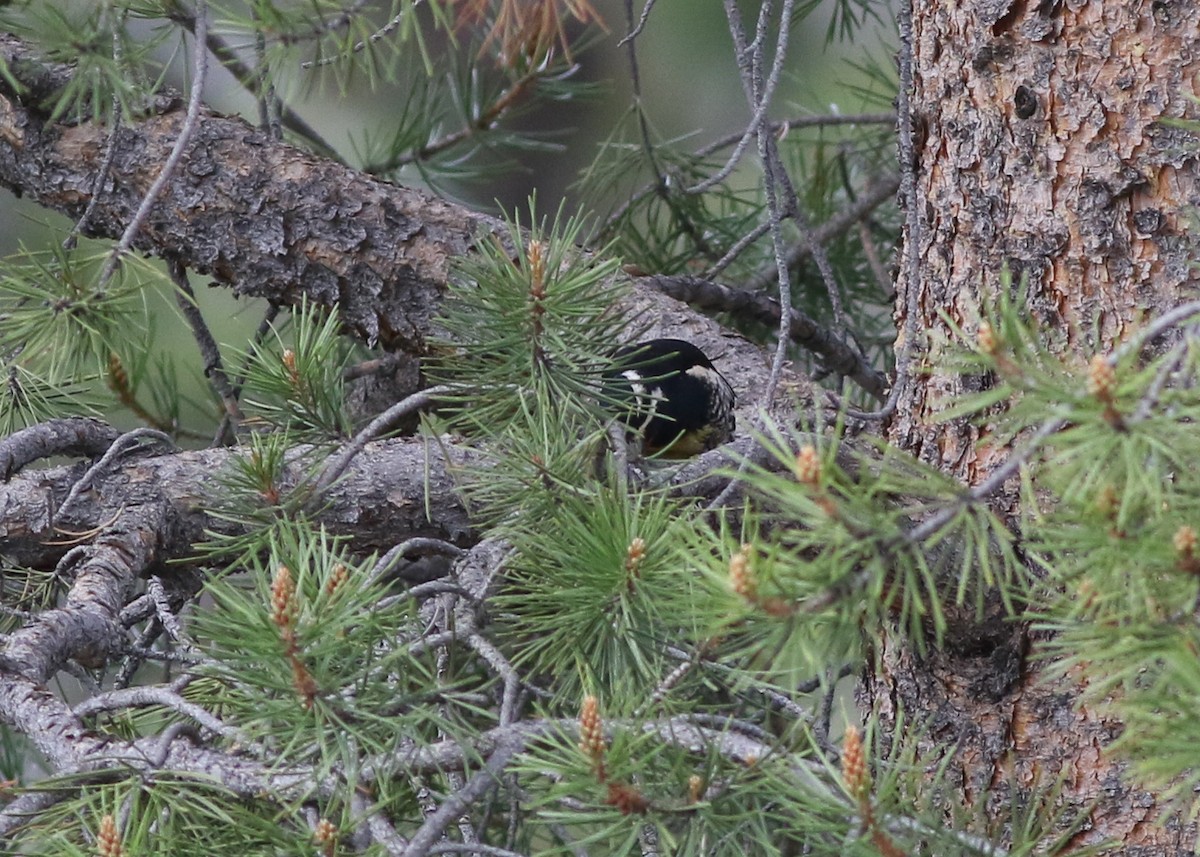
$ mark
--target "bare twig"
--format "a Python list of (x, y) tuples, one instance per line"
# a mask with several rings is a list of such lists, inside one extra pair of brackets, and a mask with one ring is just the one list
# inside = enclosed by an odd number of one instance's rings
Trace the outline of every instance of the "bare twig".
[(489, 107), (459, 129), (428, 142), (415, 151), (399, 155), (383, 163), (363, 165), (364, 172), (375, 174), (387, 172), (414, 163), (426, 160), (476, 135), (493, 129), (539, 81), (544, 75), (538, 72), (531, 72), (517, 79), (500, 93)]
[(255, 93), (259, 111), (259, 120), (260, 128), (271, 135), (272, 139), (282, 140), (281, 110), (282, 106), (269, 71), (266, 53), (266, 36), (261, 20), (260, 10), (256, 7), (251, 7), (251, 17), (254, 24), (255, 78), (256, 86)]
[[(1041, 446), (1043, 440), (1061, 430), (1067, 423), (1061, 417), (1047, 419), (1021, 449), (1015, 451), (982, 482), (970, 489), (910, 530), (897, 537), (889, 544), (880, 545), (885, 550), (891, 550), (899, 543), (919, 546), (952, 521), (962, 509), (983, 501), (1000, 489)], [(819, 594), (803, 602), (799, 607), (802, 612), (810, 614), (820, 612), (853, 593), (861, 591), (871, 580), (870, 570), (862, 570), (839, 581)]]
[(434, 580), (418, 584), (396, 595), (387, 597), (379, 601), (376, 609), (381, 611), (389, 608), (393, 605), (406, 600), (415, 600), (419, 601), (436, 595), (449, 594), (470, 599), (470, 593), (459, 584), (444, 580)]
[[(765, 115), (779, 82), (787, 55), (787, 50), (791, 29), (789, 25), (791, 9), (791, 0), (786, 0), (782, 13), (771, 71), (766, 81), (756, 87), (752, 100), (753, 112), (751, 119), (723, 167), (706, 179), (683, 190), (688, 194), (702, 193), (722, 182), (733, 172), (752, 139), (761, 139)], [(760, 23), (767, 17), (770, 4), (766, 3), (760, 15)], [(756, 53), (756, 64), (761, 64), (761, 46)]]
[[(76, 246), (79, 235), (84, 232), (94, 213), (104, 184), (108, 177), (115, 157), (121, 124), (121, 106), (119, 97), (114, 93), (111, 104), (111, 123), (104, 158), (91, 186), (90, 197), (84, 211), (62, 243), (64, 250), (71, 250)], [(112, 29), (113, 56), (116, 61), (121, 62), (123, 55), (121, 35), (128, 15), (128, 8), (121, 8), (118, 13), (119, 19)]]
[(501, 774), (511, 759), (524, 749), (525, 739), (518, 734), (505, 737), (498, 741), (486, 764), (460, 789), (443, 802), (433, 813), (428, 816), (410, 841), (401, 857), (423, 857), (441, 836), (444, 830), (470, 806), (500, 784)]
[(239, 730), (224, 723), (203, 707), (190, 702), (167, 688), (156, 686), (140, 686), (111, 691), (88, 698), (74, 707), (73, 712), (77, 717), (84, 718), (101, 712), (140, 707), (162, 707), (188, 717), (207, 729), (225, 738), (246, 741)]
[(446, 386), (435, 386), (415, 393), (380, 414), (358, 433), (339, 455), (328, 463), (317, 480), (314, 490), (317, 495), (323, 493), (346, 469), (352, 461), (371, 441), (376, 439), (388, 430), (399, 420), (408, 415), (428, 406), (439, 396), (448, 392), (453, 388)]
[[(896, 120), (895, 113), (866, 113), (846, 115), (835, 114), (795, 117), (791, 119), (767, 123), (766, 128), (769, 133), (776, 136), (793, 129), (862, 124), (894, 124)], [(648, 183), (637, 190), (607, 217), (601, 231), (606, 230), (623, 217), (628, 210), (650, 194), (656, 192), (658, 188), (657, 183)], [(742, 131), (719, 138), (694, 151), (691, 156), (697, 160), (706, 157), (721, 149), (734, 144), (741, 139)]]
[[(374, 44), (393, 33), (398, 28), (403, 17), (410, 9), (414, 9), (420, 4), (421, 0), (413, 0), (411, 6), (405, 7), (383, 26), (372, 33), (367, 39), (356, 42), (349, 51), (354, 54), (361, 53), (370, 44)], [(318, 67), (330, 65), (343, 60), (342, 56), (322, 58), (318, 60), (305, 61), (300, 64), (302, 69), (308, 70)]]
[(642, 716), (649, 707), (657, 706), (680, 681), (693, 671), (703, 656), (703, 647), (699, 647), (691, 658), (682, 661), (663, 678), (655, 688), (646, 704), (635, 712), (635, 716)]
[(16, 797), (0, 811), (0, 836), (4, 836), (42, 814), (56, 804), (73, 797), (73, 792), (67, 789), (50, 788), (45, 791), (26, 791)]
[(0, 481), (7, 481), (23, 468), (35, 461), (57, 455), (80, 456), (100, 456), (113, 445), (121, 435), (115, 428), (98, 420), (79, 417), (49, 420), (20, 430), (0, 441)]
[[(637, 118), (642, 147), (653, 176), (649, 191), (658, 195), (701, 255), (710, 258), (715, 255), (707, 240), (690, 215), (675, 199), (671, 191), (668, 179), (659, 163), (642, 103), (642, 90), (639, 65), (636, 50), (636, 39), (628, 38), (623, 41), (629, 66), (634, 110)], [(631, 33), (636, 29), (633, 18), (633, 0), (624, 0), (627, 30)], [(609, 223), (620, 215), (614, 214)]]
[[(779, 203), (777, 189), (785, 186), (786, 178), (781, 164), (775, 154), (774, 140), (760, 125), (757, 138), (759, 156), (764, 173), (764, 186), (778, 280), (780, 310), (779, 331), (770, 371), (761, 401), (767, 403), (773, 400), (786, 362), (792, 310), (790, 279), (785, 259), (781, 224), (784, 213)], [(760, 104), (765, 92), (761, 76), (762, 60), (762, 47), (773, 5), (769, 0), (761, 5), (754, 50), (747, 44), (740, 11), (735, 0), (725, 0), (724, 5), (742, 82), (748, 101), (753, 105)], [(720, 509), (734, 492), (749, 464), (748, 459), (742, 459), (726, 486), (708, 506), (709, 510)], [(794, 0), (785, 0), (781, 14), (783, 22), (790, 21)], [(760, 409), (758, 420), (760, 430), (767, 412)]]
[[(265, 92), (263, 76), (256, 70), (247, 65), (220, 35), (208, 30), (204, 39), (208, 49), (223, 67), (231, 73), (241, 86), (257, 98), (269, 97), (269, 93)], [(318, 153), (335, 160), (340, 160), (338, 153), (306, 120), (285, 104), (279, 108), (279, 120), (282, 125), (306, 141)], [(179, 4), (174, 7), (171, 19), (195, 35), (197, 27), (197, 13), (186, 10)]]
[(824, 690), (820, 710), (813, 723), (813, 736), (816, 743), (824, 749), (830, 748), (829, 737), (833, 707), (838, 681), (835, 670), (831, 669), (826, 672)]
[(706, 278), (713, 278), (739, 258), (742, 253), (770, 231), (769, 220), (758, 224), (735, 241), (721, 258), (704, 271), (702, 276)]
[(479, 843), (472, 844), (446, 841), (433, 845), (426, 853), (431, 855), (455, 853), (467, 853), (485, 855), (489, 857), (528, 857), (528, 855), (505, 848)]
[(112, 167), (117, 149), (117, 143), (120, 135), (121, 119), (117, 99), (114, 95), (113, 113), (104, 158), (96, 174), (90, 190), (90, 197), (84, 211), (73, 226), (69, 234), (65, 237), (62, 245), (64, 249), (71, 250), (76, 246), (79, 236), (85, 232), (96, 208), (104, 186)]
[(476, 632), (467, 636), (466, 642), (503, 681), (503, 692), (499, 720), (500, 725), (506, 725), (516, 721), (518, 692), (525, 683), (521, 679), (507, 658), (489, 641), (482, 635)]
[[(848, 377), (877, 400), (883, 401), (887, 387), (886, 375), (871, 365), (859, 351), (836, 334), (794, 307), (786, 331), (786, 337), (818, 355), (824, 367), (834, 373)], [(655, 276), (645, 279), (667, 295), (702, 308), (731, 312), (739, 317), (767, 324), (779, 324), (783, 316), (779, 302), (763, 293), (739, 289), (694, 277), (674, 276)]]
[(160, 622), (155, 621), (147, 624), (135, 640), (127, 646), (127, 653), (111, 683), (114, 688), (127, 688), (132, 681), (134, 677), (146, 659), (146, 653), (151, 652), (155, 641), (160, 637), (164, 630)]
[(1189, 339), (1185, 338), (1174, 345), (1170, 353), (1164, 357), (1162, 364), (1154, 379), (1140, 399), (1133, 415), (1130, 419), (1131, 423), (1141, 422), (1149, 417), (1157, 407), (1161, 399), (1162, 393), (1166, 389), (1171, 378), (1179, 369), (1190, 346)]
[(918, 834), (924, 838), (939, 832), (947, 833), (960, 844), (981, 857), (1008, 857), (1010, 851), (989, 841), (983, 837), (945, 827), (936, 830), (914, 818), (889, 814), (883, 817), (883, 825), (892, 830)]
[(1045, 421), (1028, 441), (1018, 450), (1011, 453), (1004, 463), (991, 472), (987, 478), (962, 495), (959, 501), (947, 506), (924, 521), (917, 527), (905, 534), (905, 540), (911, 543), (921, 543), (949, 523), (963, 506), (980, 502), (999, 490), (1041, 446), (1042, 441), (1061, 430), (1067, 424), (1064, 419), (1053, 417)]
[[(796, 242), (786, 252), (787, 268), (793, 272), (812, 252), (813, 247), (825, 244), (865, 218), (871, 212), (895, 196), (900, 184), (899, 176), (889, 175), (876, 181), (849, 206), (809, 232), (807, 241)], [(765, 290), (774, 283), (777, 273), (773, 267), (757, 273), (746, 281), (745, 288), (752, 290)], [(710, 276), (710, 272), (706, 272), (704, 276)]]
[[(248, 376), (249, 366), (256, 355), (260, 345), (272, 328), (273, 323), (279, 312), (280, 308), (278, 304), (270, 303), (252, 338), (245, 360), (233, 386), (233, 395), (235, 399), (239, 398), (243, 387)], [(233, 441), (233, 419), (227, 412), (224, 413), (213, 438), (212, 445), (216, 446)]]
[(895, 356), (896, 373), (888, 398), (881, 409), (870, 413), (847, 408), (848, 414), (859, 420), (880, 420), (889, 418), (896, 410), (900, 395), (910, 376), (917, 347), (917, 318), (919, 307), (921, 217), (918, 204), (912, 109), (913, 65), (912, 0), (906, 0), (899, 5), (898, 20), (900, 42), (899, 61), (898, 124), (899, 192), (905, 208), (905, 225), (903, 278), (905, 282), (905, 307), (903, 329)]
[(171, 609), (168, 597), (160, 577), (156, 575), (151, 577), (147, 583), (147, 593), (150, 597), (154, 605), (157, 618), (159, 622), (172, 641), (188, 643), (188, 639), (178, 619)]
[(859, 220), (856, 225), (859, 241), (880, 292), (890, 302), (894, 300), (895, 294), (895, 286), (885, 267), (872, 238), (869, 227), (864, 220)]
[(176, 287), (177, 305), (191, 328), (204, 362), (203, 371), (222, 402), (225, 415), (235, 422), (240, 422), (242, 418), (236, 392), (225, 371), (219, 347), (196, 303), (196, 298), (188, 280), (186, 268), (179, 260), (172, 259), (168, 261), (169, 274)]
[(1108, 358), (1109, 365), (1115, 366), (1124, 357), (1141, 349), (1144, 345), (1169, 329), (1183, 322), (1200, 313), (1200, 301), (1193, 301), (1175, 308), (1156, 318), (1153, 322), (1115, 350)]
[[(852, 125), (895, 124), (896, 115), (890, 111), (880, 113), (846, 114), (828, 114), (794, 117), (792, 119), (768, 122), (765, 127), (768, 133), (775, 137), (780, 137), (789, 131), (798, 129), (831, 127), (835, 126)], [(740, 139), (741, 131), (717, 139), (695, 152), (698, 157), (703, 157), (735, 143)]]
[(202, 103), (203, 90), (207, 76), (208, 51), (205, 42), (208, 31), (207, 9), (206, 0), (196, 0), (193, 63), (193, 76), (186, 115), (174, 145), (159, 173), (143, 197), (134, 216), (125, 229), (117, 245), (109, 255), (98, 279), (97, 290), (103, 291), (112, 277), (123, 256), (128, 253), (137, 234), (163, 190), (172, 177), (195, 131)]
[(432, 553), (455, 557), (461, 557), (465, 551), (449, 542), (439, 539), (424, 537), (417, 537), (408, 539), (392, 547), (376, 563), (371, 574), (371, 579), (376, 580), (388, 574), (395, 565), (397, 561), (411, 553), (419, 553), (425, 555)]
[(73, 504), (83, 492), (88, 489), (95, 478), (108, 469), (116, 458), (124, 453), (131, 444), (145, 438), (165, 444), (169, 449), (174, 449), (174, 443), (168, 435), (155, 429), (145, 428), (138, 428), (119, 436), (104, 453), (98, 461), (94, 463), (74, 485), (66, 498), (57, 511), (56, 517), (61, 516), (65, 510)]
[(628, 30), (627, 34), (617, 43), (617, 47), (623, 47), (628, 43), (636, 39), (643, 31), (656, 0), (647, 0), (643, 8), (642, 12), (636, 25)]

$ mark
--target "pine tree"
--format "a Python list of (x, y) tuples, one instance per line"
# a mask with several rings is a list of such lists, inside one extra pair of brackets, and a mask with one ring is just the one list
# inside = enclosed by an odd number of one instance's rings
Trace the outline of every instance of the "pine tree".
[[(1200, 12), (1184, 4), (913, 4), (894, 21), (872, 0), (831, 0), (828, 39), (863, 39), (868, 20), (894, 31), (896, 44), (856, 60), (870, 113), (787, 115), (780, 88), (818, 3), (723, 4), (744, 99), (745, 129), (725, 139), (663, 138), (643, 102), (637, 60), (661, 6), (597, 8), (588, 0), (463, 0), (21, 3), (0, 5), (0, 184), (69, 219), (30, 240), (0, 268), (0, 561), (1, 843), (19, 854), (833, 854), (1187, 854), (1195, 847), (1198, 542), (1196, 315), (1190, 204), (1198, 196), (1194, 57), (1200, 56)], [(734, 440), (686, 461), (649, 457), (615, 416), (614, 353), (654, 336), (697, 343), (739, 395)], [(518, 120), (540, 104), (578, 104), (594, 87), (577, 79), (591, 48), (620, 40), (631, 106), (574, 185), (579, 204), (534, 199), (498, 217), (453, 201), (490, 185), (522, 153), (547, 151), (552, 139)], [(328, 141), (295, 108), (300, 93), (402, 92), (393, 132)], [(240, 341), (215, 328), (198, 275), (259, 312)], [(257, 105), (247, 118), (218, 114), (202, 101), (219, 65)], [(204, 376), (204, 401), (179, 392), (188, 373)], [(172, 58), (186, 70), (182, 95), (168, 86)], [(200, 351), (194, 367), (173, 346), (190, 338)]]

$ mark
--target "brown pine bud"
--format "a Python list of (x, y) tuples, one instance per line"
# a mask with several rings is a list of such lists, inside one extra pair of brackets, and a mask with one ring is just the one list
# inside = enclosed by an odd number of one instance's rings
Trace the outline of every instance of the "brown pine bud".
[(1173, 544), (1175, 549), (1179, 554), (1189, 556), (1194, 553), (1197, 543), (1197, 533), (1191, 526), (1185, 525), (1178, 528), (1173, 537)]
[(286, 642), (292, 643), (294, 639), (294, 624), (297, 611), (295, 595), (295, 586), (289, 567), (281, 564), (277, 569), (272, 581), (271, 590), (271, 598), (272, 620), (280, 630)]
[(843, 781), (849, 794), (861, 803), (866, 800), (870, 786), (866, 768), (866, 763), (861, 734), (856, 726), (847, 726), (843, 740), (841, 759), (841, 766)]
[(1200, 559), (1197, 555), (1197, 549), (1198, 538), (1196, 530), (1187, 524), (1178, 528), (1173, 537), (1173, 545), (1177, 555), (1177, 567), (1186, 573), (1194, 575), (1200, 574)]
[(349, 578), (349, 572), (345, 564), (339, 562), (335, 565), (325, 586), (326, 594), (331, 597), (337, 594), (341, 588), (345, 585)]
[[(539, 240), (529, 240), (526, 250), (530, 280), (530, 294), (536, 302), (543, 300), (546, 296), (546, 264), (547, 248), (545, 243)], [(539, 305), (535, 307), (535, 312), (544, 312), (544, 308)]]
[(290, 385), (295, 389), (299, 387), (299, 375), (296, 355), (293, 349), (287, 348), (282, 353), (281, 360), (288, 375)]
[(322, 854), (332, 857), (336, 844), (337, 830), (333, 822), (324, 817), (319, 820), (314, 832), (313, 837), (314, 842), (321, 850)]
[(731, 557), (729, 564), (729, 573), (730, 585), (734, 592), (746, 601), (752, 603), (756, 602), (757, 596), (757, 583), (751, 561), (752, 546), (748, 544), (743, 544), (740, 551), (735, 552)]
[(594, 695), (588, 695), (583, 698), (580, 716), (580, 751), (591, 760), (599, 780), (604, 781), (604, 773), (603, 763), (605, 748), (602, 720), (599, 713), (598, 700)]
[(1076, 598), (1077, 602), (1085, 610), (1093, 610), (1097, 605), (1097, 592), (1095, 584), (1090, 578), (1083, 578), (1076, 588)]
[(628, 784), (620, 783), (609, 783), (606, 803), (617, 808), (623, 815), (643, 814), (649, 810), (649, 801), (634, 787)]
[(1114, 368), (1103, 355), (1094, 355), (1089, 364), (1086, 386), (1087, 394), (1103, 402), (1108, 403), (1112, 401), (1116, 385), (1116, 373)]
[(316, 682), (299, 656), (290, 652), (289, 657), (293, 675), (293, 684), (296, 691), (301, 700), (303, 707), (307, 710), (312, 708), (318, 690)]
[(645, 556), (646, 550), (646, 542), (641, 537), (635, 537), (629, 544), (624, 565), (628, 587), (632, 592), (635, 579), (640, 578), (640, 566)]
[(114, 817), (110, 814), (105, 814), (101, 820), (96, 839), (96, 849), (99, 857), (121, 857), (123, 852), (120, 835), (117, 830)]
[(977, 329), (977, 344), (980, 351), (985, 354), (990, 356), (996, 354), (998, 343), (994, 330), (988, 321), (981, 321)]
[(813, 445), (804, 445), (797, 454), (794, 466), (794, 473), (798, 481), (802, 484), (815, 488), (820, 487), (821, 475), (821, 462)]
[(111, 389), (121, 397), (131, 394), (128, 375), (121, 359), (117, 353), (111, 351), (108, 360), (108, 383)]
[(1097, 509), (1105, 518), (1110, 518), (1114, 516), (1119, 505), (1119, 497), (1116, 489), (1111, 483), (1107, 483), (1100, 490), (1097, 496), (1095, 503)]
[(1103, 355), (1095, 355), (1090, 362), (1086, 385), (1086, 392), (1104, 405), (1103, 418), (1110, 427), (1118, 431), (1126, 431), (1126, 423), (1115, 405), (1117, 381), (1115, 369)]

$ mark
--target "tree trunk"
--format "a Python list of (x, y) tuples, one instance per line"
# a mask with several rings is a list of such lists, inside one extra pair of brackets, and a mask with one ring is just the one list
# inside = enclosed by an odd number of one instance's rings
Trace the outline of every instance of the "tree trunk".
[[(913, 5), (913, 118), (918, 228), (904, 251), (916, 255), (915, 280), (901, 274), (899, 294), (900, 349), (909, 349), (913, 362), (887, 433), (894, 443), (972, 485), (980, 483), (1009, 452), (966, 421), (937, 422), (937, 415), (969, 390), (944, 359), (955, 346), (947, 320), (974, 332), (984, 307), (999, 294), (1006, 265), (1014, 288), (1027, 277), (1025, 310), (1064, 358), (1084, 364), (1196, 290), (1188, 211), (1200, 197), (1195, 137), (1163, 120), (1200, 116), (1193, 101), (1200, 67), (1200, 6), (1181, 0), (1123, 2), (969, 0)], [(1044, 681), (1039, 663), (1026, 658), (1025, 631), (1000, 623), (957, 636), (923, 662), (896, 640), (881, 642), (876, 672), (864, 683), (865, 696), (890, 723), (899, 712), (932, 718), (928, 741), (960, 742), (961, 787), (967, 799), (992, 788), (993, 818), (1002, 821), (1023, 788), (1063, 777), (1065, 804), (1094, 808), (1073, 845), (1116, 839), (1126, 854), (1192, 854), (1195, 827), (1183, 824), (1154, 825), (1160, 810), (1154, 796), (1132, 788), (1105, 748), (1123, 727), (1110, 717), (1079, 705), (1072, 685)], [(1004, 510), (1015, 501), (1012, 495), (996, 500)]]

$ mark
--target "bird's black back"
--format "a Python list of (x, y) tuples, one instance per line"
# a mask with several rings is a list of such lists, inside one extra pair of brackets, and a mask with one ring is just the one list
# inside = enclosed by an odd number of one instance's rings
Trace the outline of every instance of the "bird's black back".
[(663, 338), (623, 347), (614, 354), (614, 367), (604, 375), (606, 397), (618, 404), (618, 416), (632, 431), (641, 434), (645, 451), (652, 454), (660, 452), (667, 457), (687, 457), (725, 443), (733, 435), (735, 395), (731, 387), (705, 354), (692, 343), (679, 339)]

